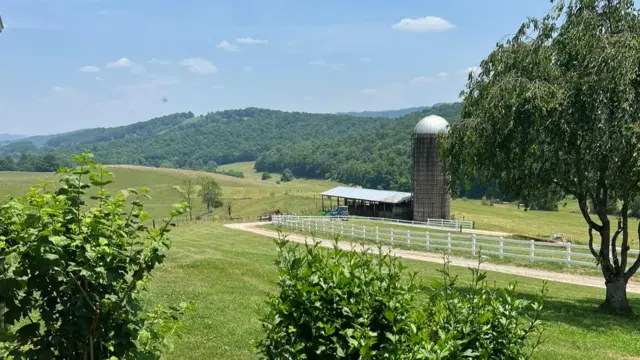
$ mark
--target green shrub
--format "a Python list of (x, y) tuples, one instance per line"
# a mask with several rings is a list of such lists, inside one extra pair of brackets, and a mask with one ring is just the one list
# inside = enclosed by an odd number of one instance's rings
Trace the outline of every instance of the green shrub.
[(148, 189), (127, 190), (137, 197), (129, 204), (121, 191), (111, 196), (104, 188), (112, 182), (112, 174), (92, 162), (90, 153), (73, 159), (80, 165), (72, 169), (61, 169), (60, 184), (56, 189), (50, 181), (34, 186), (24, 198), (12, 199), (0, 206), (0, 300), (5, 306), (3, 319), (9, 330), (6, 342), (0, 349), (7, 347), (5, 355), (17, 359), (159, 359), (167, 343), (166, 337), (175, 331), (178, 317), (189, 306), (171, 307), (158, 306), (150, 310), (142, 306), (141, 297), (150, 280), (153, 269), (163, 262), (170, 241), (168, 235), (173, 219), (186, 211), (186, 203), (176, 205), (169, 218), (157, 229), (147, 227), (146, 222), (150, 216), (144, 209), (142, 199), (147, 195)]
[(261, 176), (261, 179), (264, 180), (268, 180), (272, 178), (272, 175), (268, 172), (263, 172)]
[(280, 180), (283, 182), (288, 182), (293, 180), (294, 178), (292, 171), (289, 169), (285, 169), (281, 176)]
[(414, 280), (414, 275), (405, 276), (400, 260), (382, 252), (345, 251), (335, 246), (331, 249), (322, 248), (317, 245), (293, 246), (281, 237), (277, 242), (278, 248), (277, 266), (279, 274), (278, 292), (269, 298), (263, 324), (264, 335), (258, 344), (260, 359), (452, 359), (470, 358), (485, 359), (526, 359), (537, 345), (533, 335), (540, 330), (538, 316), (541, 310), (541, 300), (533, 302), (516, 298), (515, 285), (501, 290), (489, 290), (483, 273), (473, 269), (471, 283), (466, 287), (457, 287), (454, 278), (449, 275), (447, 263), (442, 272), (442, 280), (426, 290), (424, 296), (420, 296), (420, 288)]
[(281, 182), (282, 181), (278, 180), (277, 179), (276, 184), (280, 185), (278, 184), (281, 184)]

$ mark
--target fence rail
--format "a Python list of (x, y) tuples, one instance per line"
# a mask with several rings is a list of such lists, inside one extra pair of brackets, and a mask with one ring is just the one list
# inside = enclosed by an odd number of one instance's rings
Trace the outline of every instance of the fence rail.
[[(508, 258), (525, 259), (532, 263), (537, 262), (554, 262), (569, 266), (574, 265), (595, 267), (596, 265), (588, 246), (566, 243), (553, 243), (539, 242), (532, 240), (518, 240), (499, 237), (480, 236), (475, 234), (466, 234), (447, 232), (438, 232), (419, 230), (386, 228), (377, 226), (358, 225), (341, 221), (334, 221), (330, 217), (296, 216), (273, 216), (272, 224), (287, 228), (318, 234), (327, 234), (331, 237), (348, 238), (384, 244), (425, 251), (437, 251), (469, 253), (474, 256), (481, 254), (501, 259)], [(638, 256), (638, 251), (631, 250), (629, 256)]]

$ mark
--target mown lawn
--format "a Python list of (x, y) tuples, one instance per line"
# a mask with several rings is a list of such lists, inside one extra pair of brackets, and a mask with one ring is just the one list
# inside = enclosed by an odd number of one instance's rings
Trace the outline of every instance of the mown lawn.
[[(274, 266), (275, 246), (270, 239), (246, 232), (233, 230), (211, 223), (178, 226), (173, 234), (174, 245), (169, 254), (168, 260), (157, 273), (150, 287), (149, 301), (153, 303), (174, 303), (187, 300), (196, 301), (196, 310), (187, 316), (182, 338), (174, 340), (175, 350), (166, 357), (172, 359), (255, 359), (253, 344), (261, 335), (259, 320), (267, 293), (275, 289), (276, 271)], [(545, 340), (533, 359), (583, 360), (588, 359), (631, 359), (640, 355), (640, 317), (619, 318), (600, 315), (595, 310), (605, 290), (564, 284), (550, 284), (544, 317), (545, 329)], [(517, 280), (520, 293), (527, 297), (533, 296), (542, 286), (541, 280), (490, 273), (490, 282), (500, 286)], [(428, 283), (438, 277), (438, 265), (404, 260), (411, 271), (417, 271), (420, 279)], [(468, 278), (468, 269), (453, 268), (453, 272), (460, 275), (463, 280)], [(640, 311), (640, 296), (633, 295), (631, 299), (633, 307)]]

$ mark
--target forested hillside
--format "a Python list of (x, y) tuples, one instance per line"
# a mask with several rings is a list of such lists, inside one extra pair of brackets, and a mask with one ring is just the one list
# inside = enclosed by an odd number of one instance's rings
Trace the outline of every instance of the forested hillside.
[(321, 140), (341, 136), (360, 130), (364, 127), (389, 120), (385, 119), (359, 118), (345, 115), (315, 114), (277, 111), (253, 108), (239, 110), (232, 110), (210, 113), (196, 118), (191, 112), (174, 114), (148, 121), (120, 127), (90, 129), (52, 136), (40, 147), (30, 142), (32, 138), (25, 139), (0, 148), (0, 152), (14, 156), (23, 153), (53, 153), (65, 157), (85, 151), (89, 151), (95, 154), (96, 160), (108, 164), (124, 164), (212, 170), (218, 165), (241, 161), (253, 161), (264, 152), (281, 145), (289, 145), (314, 139)]
[(411, 136), (417, 122), (425, 116), (432, 114), (440, 115), (452, 123), (459, 121), (460, 117), (461, 103), (436, 105), (422, 112), (413, 113), (400, 118), (364, 125), (356, 132), (325, 140), (320, 139), (306, 142), (278, 146), (262, 154), (256, 162), (256, 171), (281, 172), (288, 168), (298, 177), (315, 177), (331, 179), (342, 182), (356, 184), (370, 188), (389, 189), (411, 191)]
[[(296, 177), (323, 178), (374, 188), (411, 191), (411, 135), (416, 124), (423, 117), (432, 114), (443, 116), (452, 124), (460, 119), (461, 103), (435, 105), (420, 112), (414, 112), (399, 118), (376, 118), (341, 115), (288, 112), (251, 108), (218, 112), (197, 116), (190, 112), (174, 114), (126, 126), (80, 130), (64, 134), (28, 138), (0, 147), (0, 152), (14, 159), (14, 167), (25, 154), (54, 154), (56, 159), (68, 159), (72, 155), (88, 151), (94, 154), (97, 161), (107, 164), (126, 164), (216, 171), (216, 166), (235, 162), (256, 160), (256, 170), (267, 172), (282, 172), (289, 168)], [(472, 197), (483, 196), (487, 189), (474, 183)], [(25, 165), (24, 169), (37, 168)]]

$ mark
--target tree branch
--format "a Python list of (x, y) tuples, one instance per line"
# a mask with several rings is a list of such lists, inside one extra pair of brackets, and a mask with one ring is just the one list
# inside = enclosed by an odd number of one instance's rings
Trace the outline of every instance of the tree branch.
[(590, 226), (588, 231), (589, 239), (589, 243), (588, 241), (589, 250), (596, 260), (600, 259), (600, 256), (598, 252), (596, 252), (593, 246), (593, 233), (592, 235), (593, 228), (591, 227)]
[(594, 229), (598, 232), (602, 230), (602, 226), (598, 224), (595, 223), (588, 212), (588, 209), (584, 195), (579, 195), (581, 196), (577, 196), (578, 200), (579, 208), (583, 217), (589, 226), (590, 230)]
[[(625, 279), (628, 280), (633, 276), (640, 266), (640, 254), (639, 254), (634, 263), (627, 271), (625, 274)], [(640, 222), (638, 225), (638, 235), (640, 239)]]
[(629, 192), (625, 191), (623, 194), (623, 205), (621, 211), (622, 224), (623, 232), (623, 236), (621, 246), (621, 268), (620, 272), (623, 273), (625, 272), (627, 265), (627, 260), (629, 248), (628, 241), (629, 237), (628, 228), (628, 223), (629, 201)]
[(611, 256), (613, 259), (613, 263), (616, 273), (620, 273), (620, 265), (617, 253), (617, 249), (616, 244), (618, 236), (622, 233), (622, 227), (620, 221), (618, 221), (618, 227), (612, 238), (611, 243)]

